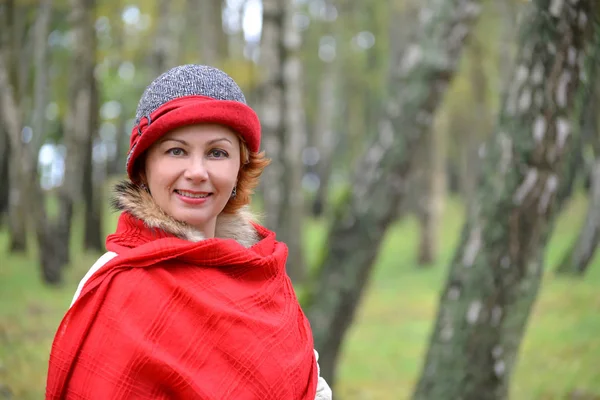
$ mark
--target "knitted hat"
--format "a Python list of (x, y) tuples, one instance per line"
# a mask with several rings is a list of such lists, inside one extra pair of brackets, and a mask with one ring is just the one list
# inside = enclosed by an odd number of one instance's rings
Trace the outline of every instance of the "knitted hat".
[(145, 90), (139, 102), (136, 114), (135, 125), (132, 130), (126, 168), (130, 179), (135, 182), (137, 178), (134, 174), (136, 161), (157, 139), (178, 127), (201, 123), (216, 123), (226, 125), (238, 133), (245, 141), (250, 151), (258, 152), (260, 144), (260, 122), (255, 112), (248, 106), (241, 90), (232, 78), (222, 71), (213, 67), (198, 65), (184, 65), (173, 68), (156, 78)]

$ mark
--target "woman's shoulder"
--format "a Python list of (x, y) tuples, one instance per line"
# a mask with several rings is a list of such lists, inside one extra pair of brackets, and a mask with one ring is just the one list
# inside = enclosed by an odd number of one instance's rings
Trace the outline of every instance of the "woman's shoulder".
[(72, 306), (80, 295), (83, 288), (89, 279), (111, 260), (119, 254), (111, 251), (108, 251), (98, 258), (96, 262), (94, 263), (81, 280), (74, 295), (71, 305)]

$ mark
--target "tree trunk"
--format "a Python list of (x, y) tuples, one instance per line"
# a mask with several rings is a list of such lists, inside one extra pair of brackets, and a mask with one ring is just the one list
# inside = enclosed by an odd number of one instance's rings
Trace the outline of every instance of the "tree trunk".
[[(471, 61), (470, 65), (471, 87), (473, 92), (474, 108), (474, 115), (472, 121), (474, 126), (470, 129), (466, 129), (466, 144), (464, 147), (464, 155), (466, 166), (465, 177), (467, 181), (463, 183), (467, 189), (466, 192), (469, 197), (466, 197), (467, 213), (470, 218), (476, 211), (475, 202), (477, 183), (481, 168), (481, 163), (479, 155), (479, 150), (481, 146), (491, 135), (493, 128), (492, 116), (489, 98), (489, 82), (485, 72), (485, 63), (484, 44), (477, 41), (471, 42), (470, 51)], [(507, 85), (507, 79), (502, 83)], [(500, 51), (508, 51), (505, 48)], [(506, 4), (505, 8), (510, 7)]]
[(446, 144), (445, 146), (447, 132), (436, 126), (429, 135), (425, 135), (423, 139), (423, 154), (422, 163), (424, 175), (422, 196), (419, 205), (420, 239), (418, 258), (419, 265), (430, 265), (436, 261), (439, 249), (440, 230), (444, 204), (446, 188), (445, 170), (446, 158)]
[(8, 136), (10, 148), (9, 153), (10, 158), (9, 165), (9, 229), (10, 235), (9, 252), (25, 252), (27, 248), (27, 226), (26, 213), (27, 207), (26, 200), (27, 198), (24, 192), (24, 188), (26, 180), (22, 169), (22, 163), (26, 163), (26, 158), (24, 157), (25, 149), (21, 139), (22, 125), (22, 112), (19, 108), (16, 100), (14, 96), (14, 88), (9, 80), (8, 69), (3, 57), (3, 49), (0, 47), (0, 92), (3, 117), (2, 119)]
[(589, 202), (584, 225), (573, 248), (569, 251), (557, 270), (558, 273), (582, 275), (586, 272), (598, 246), (600, 239), (600, 158), (597, 158), (594, 163), (591, 174), (591, 189)]
[(276, 231), (281, 224), (280, 218), (283, 201), (283, 189), (282, 184), (285, 180), (284, 147), (283, 141), (284, 121), (284, 96), (282, 40), (285, 14), (285, 0), (263, 0), (263, 17), (262, 34), (260, 48), (260, 67), (262, 72), (261, 97), (259, 111), (259, 116), (261, 120), (264, 148), (267, 155), (271, 160), (269, 167), (264, 171), (261, 183), (261, 190), (266, 213), (264, 222), (267, 227)]
[[(10, 60), (22, 60), (31, 58), (22, 54), (28, 51), (15, 46), (15, 38), (13, 37), (13, 48), (8, 51), (6, 36), (2, 35), (2, 44), (0, 48), (0, 91), (4, 94), (2, 98), (5, 127), (8, 134), (12, 161), (9, 165), (11, 186), (9, 200), (11, 204), (10, 220), (11, 224), (11, 248), (21, 250), (26, 248), (27, 223), (30, 210), (36, 213), (45, 211), (44, 207), (31, 204), (31, 199), (38, 199), (43, 206), (44, 200), (41, 191), (34, 191), (39, 184), (37, 169), (37, 157), (44, 138), (44, 129), (47, 83), (47, 38), (51, 14), (52, 0), (43, 0), (40, 5), (35, 23), (32, 29), (33, 38), (23, 47), (32, 49), (35, 65), (35, 73), (33, 107), (33, 132), (31, 140), (27, 143), (22, 140), (23, 116), (23, 107), (28, 78), (22, 78), (29, 75), (28, 66), (19, 70), (17, 82), (20, 82), (21, 102), (15, 96), (15, 86), (10, 81), (10, 73), (4, 60), (4, 54), (10, 54)], [(13, 36), (18, 36), (22, 30), (13, 27)]]
[(126, 156), (128, 144), (128, 134), (127, 119), (125, 114), (122, 112), (117, 121), (117, 133), (115, 137), (116, 150), (114, 159), (107, 165), (107, 173), (109, 176), (120, 175), (125, 173)]
[(306, 122), (302, 99), (303, 75), (302, 63), (298, 55), (301, 42), (301, 34), (293, 22), (293, 18), (295, 10), (293, 0), (287, 0), (285, 4), (284, 29), (284, 49), (283, 70), (284, 92), (284, 128), (283, 135), (285, 179), (283, 183), (283, 203), (285, 207), (280, 208), (278, 233), (281, 239), (288, 247), (288, 258), (286, 267), (293, 284), (302, 284), (306, 277), (306, 268), (304, 255), (303, 236), (304, 204), (304, 194), (302, 182), (305, 170), (302, 155), (303, 151), (306, 147)]
[(0, 112), (0, 229), (4, 223), (4, 216), (8, 214), (10, 185), (9, 174), (9, 169), (10, 147), (8, 134), (4, 128), (2, 121), (2, 117)]
[(198, 24), (199, 30), (200, 57), (203, 64), (216, 66), (219, 58), (218, 40), (219, 32), (223, 32), (222, 22), (221, 18), (215, 18), (217, 15), (217, 7), (219, 10), (219, 16), (221, 12), (221, 6), (220, 1), (210, 0), (203, 0), (199, 6), (200, 12), (200, 20)]
[(22, 38), (24, 30), (24, 17), (14, 2), (10, 1), (0, 7), (0, 24), (7, 29), (0, 29), (0, 104), (2, 115), (1, 119), (8, 139), (9, 148), (6, 154), (9, 158), (8, 165), (8, 216), (10, 240), (9, 247), (9, 252), (25, 252), (27, 247), (27, 240), (25, 212), (26, 207), (23, 203), (24, 194), (22, 186), (26, 180), (22, 178), (20, 168), (22, 149), (23, 145), (21, 135), (23, 124), (23, 113), (20, 107), (21, 103), (18, 96), (21, 91), (19, 85), (22, 76), (27, 75), (16, 68), (21, 58)]
[(467, 213), (471, 213), (475, 210), (472, 206), (475, 200), (477, 181), (477, 172), (480, 167), (478, 152), (480, 145), (479, 139), (473, 135), (463, 135), (466, 131), (466, 121), (459, 116), (454, 115), (450, 117), (450, 137), (454, 138), (457, 137), (466, 136), (466, 138), (462, 139), (459, 151), (459, 182), (460, 194), (466, 206)]
[(102, 209), (102, 186), (105, 176), (98, 173), (102, 167), (93, 162), (93, 152), (94, 138), (97, 137), (99, 121), (99, 95), (98, 86), (95, 78), (93, 74), (89, 77), (91, 84), (91, 93), (92, 100), (90, 104), (90, 116), (89, 123), (90, 137), (87, 144), (87, 156), (84, 167), (84, 173), (83, 188), (85, 208), (85, 224), (84, 247), (87, 250), (102, 252), (104, 248), (102, 229), (103, 214)]
[[(319, 152), (319, 161), (317, 165), (317, 171), (319, 179), (319, 184), (312, 207), (312, 211), (314, 216), (318, 217), (327, 212), (329, 193), (329, 183), (333, 167), (333, 159), (334, 151), (339, 141), (339, 136), (335, 124), (336, 111), (338, 104), (338, 78), (339, 70), (338, 65), (339, 55), (336, 55), (334, 60), (324, 60), (324, 63), (319, 88), (319, 105), (315, 128), (315, 135), (317, 142), (317, 148)], [(336, 40), (336, 47), (339, 39), (340, 38), (333, 36)]]
[(21, 153), (13, 148), (10, 152), (10, 158), (9, 181), (10, 188), (9, 193), (9, 230), (10, 236), (9, 251), (12, 253), (24, 253), (27, 249), (27, 206), (25, 202), (25, 194), (23, 190), (24, 183), (23, 176), (20, 166), (22, 158)]
[(95, 15), (95, 0), (72, 0), (71, 9), (71, 18), (75, 40), (71, 62), (71, 78), (69, 86), (69, 106), (66, 119), (64, 140), (66, 147), (64, 182), (59, 191), (59, 212), (56, 229), (57, 248), (56, 253), (58, 265), (65, 266), (69, 263), (69, 255), (72, 219), (75, 207), (83, 199), (82, 192), (84, 175), (81, 166), (85, 164), (84, 160), (91, 135), (89, 126), (92, 97), (91, 88), (91, 78), (95, 65), (94, 27)]
[(302, 152), (305, 147), (305, 118), (302, 100), (302, 64), (297, 54), (302, 38), (292, 22), (294, 7), (290, 0), (263, 1), (263, 35), (261, 45), (261, 64), (264, 70), (260, 113), (263, 126), (263, 136), (267, 155), (273, 161), (264, 174), (262, 185), (264, 200), (264, 207), (267, 213), (265, 225), (277, 233), (281, 240), (287, 244), (289, 251), (287, 266), (288, 273), (294, 283), (300, 283), (304, 280), (306, 272), (303, 250), (303, 237), (302, 224), (304, 213), (304, 200), (302, 182), (304, 167), (302, 160)]
[(580, 70), (585, 59), (591, 28), (598, 16), (598, 5), (592, 0), (573, 2), (538, 0), (531, 3), (523, 21), (517, 65), (500, 117), (498, 129), (486, 147), (481, 181), (477, 192), (476, 211), (464, 227), (461, 243), (451, 264), (448, 279), (441, 294), (437, 319), (414, 399), (442, 399), (503, 399), (508, 396), (510, 379), (530, 311), (536, 298), (542, 275), (544, 248), (555, 219), (555, 200), (560, 181), (564, 178), (562, 167), (573, 130), (569, 119), (573, 115), (575, 94), (580, 85)]
[(31, 145), (33, 148), (32, 152), (35, 156), (32, 170), (29, 172), (33, 181), (38, 180), (37, 161), (37, 156), (44, 141), (46, 130), (46, 109), (48, 102), (48, 65), (47, 61), (48, 49), (48, 35), (50, 23), (52, 7), (52, 0), (45, 0), (40, 2), (40, 6), (37, 20), (35, 26), (34, 49), (34, 64), (35, 68), (34, 91), (34, 100), (33, 121), (32, 125), (33, 133), (33, 138)]
[[(590, 168), (590, 179), (589, 202), (583, 227), (573, 245), (567, 252), (555, 271), (559, 274), (567, 274), (582, 275), (586, 272), (600, 240), (600, 134), (598, 130), (598, 121), (597, 114), (600, 96), (600, 84), (597, 80), (599, 69), (598, 65), (600, 50), (598, 52), (595, 65), (587, 80), (595, 89), (585, 91), (582, 97), (582, 118), (580, 127), (582, 131), (579, 140), (574, 141), (578, 146), (577, 152), (569, 157), (570, 165), (567, 169), (568, 179), (574, 179), (574, 176), (584, 168), (583, 151), (583, 145), (590, 145), (594, 154), (594, 160)], [(573, 191), (568, 187), (575, 185), (570, 182), (566, 182), (561, 188), (564, 193), (559, 193), (564, 199), (569, 196), (568, 192)]]
[(223, 12), (224, 0), (212, 0), (213, 5), (212, 6), (213, 17), (216, 22), (215, 24), (217, 29), (215, 33), (217, 37), (216, 39), (217, 57), (217, 62), (221, 62), (229, 57), (230, 50), (229, 47), (229, 38), (224, 29), (223, 24)]
[[(327, 253), (310, 298), (307, 311), (312, 324), (316, 347), (320, 354), (321, 373), (328, 382), (334, 383), (336, 363), (343, 338), (354, 317), (356, 309), (364, 289), (384, 235), (395, 218), (398, 206), (405, 194), (405, 181), (414, 160), (414, 154), (423, 136), (429, 133), (434, 114), (441, 102), (449, 82), (455, 74), (461, 52), (474, 20), (480, 13), (480, 1), (456, 0), (441, 3), (435, 0), (424, 2), (420, 18), (411, 22), (414, 36), (397, 65), (393, 66), (388, 86), (390, 95), (373, 142), (362, 156), (345, 199), (337, 210), (328, 238)], [(390, 43), (399, 43), (393, 36)]]
[(171, 10), (173, 6), (173, 2), (169, 0), (158, 0), (155, 34), (154, 39), (154, 50), (152, 60), (152, 68), (154, 76), (158, 76), (164, 72), (169, 68), (173, 67), (173, 58), (174, 44), (173, 35), (175, 34), (172, 29), (172, 14)]
[[(600, 49), (595, 55), (596, 61), (586, 76), (589, 90), (584, 90), (578, 102), (580, 110), (580, 124), (575, 128), (580, 130), (581, 134), (575, 136), (573, 141), (572, 148), (568, 158), (565, 173), (567, 177), (559, 188), (558, 197), (558, 208), (562, 209), (577, 188), (578, 177), (582, 175), (586, 192), (592, 197), (593, 175), (594, 164), (600, 157), (600, 137), (597, 112), (600, 101), (600, 82), (598, 78), (600, 74)], [(573, 246), (558, 268), (556, 272), (570, 272), (570, 257), (575, 250)], [(589, 147), (594, 152), (591, 160), (584, 155)]]
[(201, 63), (207, 65), (216, 66), (228, 56), (228, 37), (224, 30), (222, 13), (223, 13), (223, 0), (186, 0), (186, 6), (187, 13), (185, 25), (187, 29), (180, 29), (180, 41), (187, 41), (186, 36), (190, 36), (190, 31), (194, 36), (196, 40), (191, 41), (191, 48), (186, 49)]
[(510, 0), (507, 1), (493, 2), (494, 13), (500, 17), (500, 36), (498, 41), (499, 49), (499, 75), (496, 81), (497, 87), (502, 94), (503, 88), (508, 86), (508, 80), (510, 76), (512, 68), (514, 64), (516, 45), (515, 47), (516, 40), (518, 13), (518, 9), (523, 6), (517, 2)]

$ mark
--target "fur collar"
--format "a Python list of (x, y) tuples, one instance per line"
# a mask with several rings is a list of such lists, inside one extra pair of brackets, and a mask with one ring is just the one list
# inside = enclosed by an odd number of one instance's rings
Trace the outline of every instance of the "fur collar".
[[(182, 239), (197, 242), (205, 239), (204, 235), (193, 227), (183, 222), (174, 219), (163, 211), (154, 201), (150, 194), (137, 185), (127, 181), (122, 181), (115, 186), (115, 196), (112, 200), (112, 206), (119, 211), (124, 211), (143, 221), (148, 227), (162, 230)], [(235, 240), (245, 247), (250, 247), (259, 241), (260, 237), (252, 223), (254, 217), (246, 206), (234, 214), (221, 214), (217, 217), (215, 237)]]

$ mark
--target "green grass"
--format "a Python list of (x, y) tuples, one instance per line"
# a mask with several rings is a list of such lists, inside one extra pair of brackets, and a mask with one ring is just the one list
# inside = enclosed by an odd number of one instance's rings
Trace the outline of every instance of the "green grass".
[[(439, 262), (427, 268), (416, 268), (418, 225), (414, 219), (408, 218), (393, 227), (388, 234), (356, 319), (344, 345), (339, 372), (339, 381), (335, 389), (336, 397), (351, 400), (408, 398), (417, 379), (437, 306), (439, 288), (444, 282), (446, 270), (460, 234), (462, 219), (461, 205), (452, 201), (448, 206), (442, 228), (442, 246)], [(570, 399), (572, 393), (584, 394), (579, 399), (600, 399), (600, 370), (597, 366), (600, 359), (600, 293), (597, 288), (600, 283), (600, 257), (596, 257), (587, 276), (583, 279), (557, 277), (551, 271), (574, 238), (584, 217), (586, 203), (584, 197), (577, 197), (563, 213), (547, 250), (547, 273), (527, 331), (511, 389), (511, 398), (520, 400), (547, 399)], [(0, 230), (0, 396), (9, 389), (16, 399), (43, 399), (48, 354), (54, 332), (70, 302), (78, 281), (99, 254), (85, 254), (80, 249), (80, 240), (75, 240), (72, 266), (68, 269), (65, 284), (60, 288), (50, 288), (41, 284), (35, 254), (19, 255), (3, 254), (8, 244), (7, 233)], [(312, 264), (318, 260), (325, 233), (321, 222), (310, 221), (306, 232), (307, 258)], [(114, 229), (115, 215), (111, 213), (106, 220), (107, 232)], [(72, 236), (81, 239), (81, 226), (76, 225)]]

